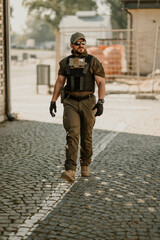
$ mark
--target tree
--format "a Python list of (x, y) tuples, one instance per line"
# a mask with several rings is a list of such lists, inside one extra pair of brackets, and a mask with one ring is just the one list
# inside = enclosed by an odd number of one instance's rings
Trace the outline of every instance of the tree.
[(127, 13), (122, 8), (123, 6), (120, 0), (104, 0), (107, 5), (109, 4), (109, 5), (111, 9), (111, 18), (112, 28), (115, 29), (123, 29), (127, 28)]
[(26, 23), (26, 29), (24, 29), (23, 34), (18, 34), (14, 32), (12, 32), (11, 36), (11, 40), (13, 44), (18, 45), (25, 45), (28, 38), (29, 40), (30, 38), (35, 39), (36, 43), (36, 45), (41, 45), (43, 42), (48, 41), (54, 41), (55, 39), (55, 34), (50, 27), (50, 25), (37, 17), (35, 14), (33, 14), (29, 16)]
[(60, 21), (64, 15), (72, 15), (76, 13), (78, 11), (91, 10), (95, 10), (97, 9), (96, 0), (50, 0), (23, 0), (23, 5), (27, 7), (30, 13), (36, 10), (39, 14), (39, 16), (44, 17), (44, 20), (49, 23), (50, 23), (53, 28), (56, 29), (57, 29), (60, 22)]
[(50, 27), (50, 25), (42, 20), (41, 18), (38, 18), (35, 14), (33, 15), (34, 14), (30, 15), (28, 19), (27, 18), (26, 27), (27, 31), (26, 32), (27, 38), (31, 38), (35, 39), (36, 43), (39, 44), (46, 41), (51, 41), (55, 40), (55, 34)]

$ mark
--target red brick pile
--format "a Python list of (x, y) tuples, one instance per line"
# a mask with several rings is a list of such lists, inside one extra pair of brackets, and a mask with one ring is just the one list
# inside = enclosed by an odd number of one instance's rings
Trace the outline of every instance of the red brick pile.
[(124, 46), (120, 45), (111, 45), (107, 46), (101, 45), (98, 47), (91, 47), (87, 49), (88, 53), (93, 55), (99, 59), (103, 66), (105, 71), (105, 73), (106, 79), (108, 75), (121, 75), (122, 71), (122, 63), (124, 55)]

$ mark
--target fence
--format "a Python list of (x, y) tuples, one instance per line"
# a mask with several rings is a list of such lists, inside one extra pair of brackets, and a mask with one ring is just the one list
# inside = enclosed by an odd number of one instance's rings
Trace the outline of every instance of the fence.
[[(87, 49), (88, 53), (93, 55), (97, 57), (102, 63), (105, 71), (105, 77), (106, 81), (112, 79), (125, 77), (126, 78), (134, 77), (138, 78), (139, 74), (138, 63), (138, 52), (137, 47), (136, 40), (134, 41), (132, 37), (134, 30), (130, 29), (108, 30), (105, 29), (100, 31), (96, 30), (98, 31), (93, 32), (86, 30), (88, 31), (83, 30), (84, 35), (85, 34), (87, 42)], [(56, 74), (57, 72), (58, 64), (59, 60), (66, 56), (70, 54), (70, 37), (73, 32), (65, 32), (57, 33), (56, 56)]]

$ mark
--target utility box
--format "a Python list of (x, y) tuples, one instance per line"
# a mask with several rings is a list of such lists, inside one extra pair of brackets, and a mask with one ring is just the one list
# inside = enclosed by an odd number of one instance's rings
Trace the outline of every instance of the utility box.
[(38, 93), (38, 86), (40, 85), (44, 85), (48, 86), (49, 91), (51, 86), (50, 81), (50, 65), (39, 64), (41, 65), (37, 65), (37, 95)]

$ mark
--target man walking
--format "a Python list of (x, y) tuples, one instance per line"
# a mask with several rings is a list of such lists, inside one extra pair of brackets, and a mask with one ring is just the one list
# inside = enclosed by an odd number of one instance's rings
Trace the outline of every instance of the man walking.
[[(89, 166), (91, 162), (92, 150), (92, 130), (95, 123), (95, 117), (100, 116), (103, 112), (103, 106), (105, 93), (105, 89), (104, 70), (102, 65), (97, 58), (93, 56), (88, 54), (86, 48), (86, 41), (85, 37), (82, 33), (76, 32), (71, 37), (70, 42), (70, 46), (72, 49), (72, 55), (65, 58), (60, 61), (60, 67), (58, 73), (58, 77), (54, 89), (52, 99), (50, 105), (50, 114), (55, 117), (56, 107), (56, 101), (58, 98), (64, 85), (65, 85), (65, 97), (63, 101), (64, 110), (63, 119), (63, 124), (66, 131), (66, 150), (65, 171), (61, 174), (62, 179), (66, 180), (70, 182), (75, 182), (75, 174), (77, 162), (77, 154), (78, 150), (79, 138), (80, 136), (80, 153), (81, 175), (84, 177), (88, 177), (90, 174)], [(95, 88), (95, 81), (98, 87), (98, 100), (96, 104), (96, 98), (94, 94)]]

